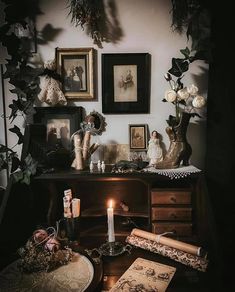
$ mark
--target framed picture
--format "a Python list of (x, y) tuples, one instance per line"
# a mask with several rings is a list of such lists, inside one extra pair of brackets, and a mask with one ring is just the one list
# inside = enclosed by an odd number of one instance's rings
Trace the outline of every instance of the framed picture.
[(147, 138), (148, 140), (147, 133), (147, 125), (145, 124), (133, 124), (129, 125), (129, 140), (130, 150), (133, 151), (143, 151), (147, 150)]
[(46, 135), (45, 133), (46, 142), (48, 146), (54, 146), (59, 145), (64, 148), (69, 150), (71, 149), (70, 140), (71, 135), (80, 128), (80, 124), (83, 119), (82, 107), (35, 107), (36, 112), (34, 115), (34, 123), (41, 124), (45, 125), (46, 129)]
[(77, 99), (85, 101), (96, 100), (96, 79), (95, 81), (96, 73), (96, 51), (92, 48), (76, 48), (72, 49), (66, 48), (56, 48), (56, 54), (57, 72), (61, 75), (62, 79), (62, 89), (65, 95), (69, 99)]
[(102, 112), (108, 114), (126, 114), (149, 113), (150, 99), (150, 55), (147, 53), (123, 53), (121, 54), (102, 54)]

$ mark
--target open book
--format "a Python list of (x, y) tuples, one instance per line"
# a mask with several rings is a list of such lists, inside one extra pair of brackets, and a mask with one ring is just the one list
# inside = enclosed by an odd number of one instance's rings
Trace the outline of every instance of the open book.
[(152, 261), (141, 258), (137, 258), (121, 277), (119, 279), (112, 288), (109, 292), (118, 292), (116, 291), (123, 292), (136, 291), (155, 292), (164, 292), (169, 284), (177, 268)]

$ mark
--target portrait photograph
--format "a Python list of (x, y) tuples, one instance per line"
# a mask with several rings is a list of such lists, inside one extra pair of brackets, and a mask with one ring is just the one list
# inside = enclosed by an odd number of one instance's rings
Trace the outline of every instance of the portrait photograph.
[(87, 101), (96, 99), (96, 51), (92, 48), (75, 48), (71, 49), (67, 48), (56, 48), (56, 57), (57, 73), (61, 75), (62, 83), (62, 90), (67, 99), (77, 99)]
[(121, 53), (119, 54), (102, 54), (102, 112), (108, 114), (126, 114), (149, 113), (150, 105), (150, 65), (151, 61), (150, 54), (146, 53)]
[(145, 125), (129, 125), (129, 132), (130, 146), (130, 150), (141, 151), (146, 150), (147, 148), (147, 125), (143, 124)]
[(66, 92), (82, 92), (86, 91), (87, 87), (87, 78), (86, 61), (85, 57), (77, 58), (76, 56), (73, 58), (66, 56), (65, 55), (62, 59), (64, 73), (63, 71), (63, 90)]
[(47, 122), (47, 141), (49, 145), (53, 146), (59, 143), (64, 147), (64, 148), (69, 149), (70, 141), (70, 135), (71, 137), (70, 128), (70, 120), (68, 119), (49, 119)]
[(118, 66), (114, 66), (114, 102), (137, 102), (137, 66), (135, 65), (116, 65)]

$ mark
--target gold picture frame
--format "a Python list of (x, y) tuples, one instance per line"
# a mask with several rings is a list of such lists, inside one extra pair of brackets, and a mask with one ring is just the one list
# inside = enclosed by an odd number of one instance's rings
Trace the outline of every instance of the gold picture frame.
[(57, 72), (61, 75), (62, 83), (62, 89), (67, 99), (74, 99), (78, 100), (89, 101), (96, 100), (96, 50), (93, 48), (60, 48), (56, 47), (56, 56)]
[(148, 125), (146, 124), (130, 124), (129, 127), (129, 139), (130, 151), (145, 151), (147, 150), (148, 130)]

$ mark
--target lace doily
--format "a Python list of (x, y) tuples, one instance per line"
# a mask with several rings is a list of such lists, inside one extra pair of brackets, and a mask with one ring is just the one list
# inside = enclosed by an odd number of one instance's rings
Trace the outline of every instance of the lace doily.
[(178, 179), (186, 177), (193, 173), (197, 173), (202, 171), (201, 170), (192, 165), (188, 165), (190, 166), (184, 166), (174, 169), (157, 169), (154, 167), (153, 166), (144, 168), (142, 171), (145, 172), (152, 173), (156, 173), (162, 175), (168, 176), (171, 179)]
[(42, 291), (47, 292), (51, 291), (58, 292), (75, 291), (80, 292), (85, 291), (90, 284), (93, 279), (94, 275), (94, 269), (92, 264), (87, 257), (74, 252), (74, 256), (72, 260), (69, 264), (62, 266), (50, 272), (24, 273), (21, 272), (18, 266), (18, 261), (14, 262), (5, 268), (0, 274), (0, 292), (33, 291)]

